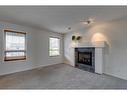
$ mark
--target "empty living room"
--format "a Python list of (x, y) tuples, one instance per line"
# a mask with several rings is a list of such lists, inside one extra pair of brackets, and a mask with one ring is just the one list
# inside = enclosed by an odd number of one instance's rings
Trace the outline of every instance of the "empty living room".
[(96, 89), (127, 89), (127, 26), (127, 6), (0, 6), (0, 89), (36, 89), (46, 90), (47, 89), (79, 89), (87, 90), (91, 89), (95, 90)]

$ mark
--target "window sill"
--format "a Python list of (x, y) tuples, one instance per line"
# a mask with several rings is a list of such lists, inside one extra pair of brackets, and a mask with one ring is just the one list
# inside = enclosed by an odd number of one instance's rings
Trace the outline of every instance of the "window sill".
[(5, 62), (14, 61), (25, 61), (27, 59), (14, 59), (10, 60), (4, 60)]
[(21, 61), (19, 60), (23, 61), (21, 60), (26, 60), (26, 58), (16, 58), (12, 59), (14, 58), (10, 59), (6, 59), (5, 57), (4, 61)]
[(61, 55), (59, 55), (49, 55), (49, 57), (57, 57)]

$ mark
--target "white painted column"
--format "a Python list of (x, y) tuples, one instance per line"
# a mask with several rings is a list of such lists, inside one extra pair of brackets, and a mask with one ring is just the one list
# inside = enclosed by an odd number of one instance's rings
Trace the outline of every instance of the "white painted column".
[(103, 72), (103, 48), (101, 47), (95, 47), (95, 73), (102, 74)]

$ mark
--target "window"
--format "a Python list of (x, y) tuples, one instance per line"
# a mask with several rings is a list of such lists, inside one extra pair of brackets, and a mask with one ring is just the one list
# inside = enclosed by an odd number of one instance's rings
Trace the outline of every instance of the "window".
[(49, 55), (52, 56), (56, 56), (60, 55), (60, 39), (58, 38), (50, 37), (49, 40)]
[(18, 32), (9, 30), (4, 30), (5, 38), (5, 49), (4, 53), (5, 55), (4, 60), (6, 61), (21, 60), (25, 60), (26, 58), (26, 33), (22, 32)]

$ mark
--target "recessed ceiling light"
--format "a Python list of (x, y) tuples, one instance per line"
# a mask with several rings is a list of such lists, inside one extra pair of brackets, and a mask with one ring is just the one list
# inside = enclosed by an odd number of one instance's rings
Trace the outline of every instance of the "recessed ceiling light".
[(71, 30), (71, 27), (68, 27), (68, 30)]

